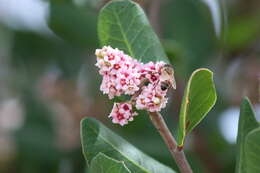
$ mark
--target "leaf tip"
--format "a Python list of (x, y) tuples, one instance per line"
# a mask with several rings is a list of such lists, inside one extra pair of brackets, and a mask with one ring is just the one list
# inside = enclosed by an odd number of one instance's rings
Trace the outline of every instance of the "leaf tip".
[(193, 73), (196, 73), (200, 71), (206, 71), (212, 74), (213, 74), (213, 72), (207, 68), (200, 68), (196, 69)]
[(252, 112), (254, 112), (253, 109), (254, 110), (250, 100), (246, 95), (242, 100), (241, 104), (240, 109), (242, 109), (246, 107), (249, 107), (251, 111), (252, 109)]
[(244, 96), (242, 100), (242, 104), (250, 104), (251, 105), (250, 99), (246, 96)]
[(91, 122), (95, 122), (96, 121), (95, 118), (89, 117), (84, 117), (83, 120), (82, 118), (80, 122), (81, 126), (86, 123)]

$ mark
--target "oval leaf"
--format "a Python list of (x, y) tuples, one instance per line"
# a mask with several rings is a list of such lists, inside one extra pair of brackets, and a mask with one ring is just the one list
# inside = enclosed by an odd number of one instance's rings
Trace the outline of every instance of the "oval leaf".
[(168, 59), (162, 47), (158, 38), (151, 27), (147, 19), (145, 14), (142, 9), (139, 5), (131, 1), (127, 0), (114, 0), (107, 4), (101, 11), (98, 20), (98, 33), (100, 41), (102, 46), (109, 45), (115, 48), (122, 50), (126, 53), (135, 58), (143, 62), (156, 61), (163, 61), (168, 63)]
[(107, 156), (102, 153), (100, 153), (91, 161), (91, 165), (89, 170), (90, 172), (91, 173), (131, 173), (127, 167), (126, 167), (124, 163), (111, 158)]
[(184, 145), (184, 140), (186, 135), (202, 120), (215, 104), (217, 98), (213, 78), (213, 74), (210, 70), (202, 68), (193, 72), (190, 78), (186, 87), (182, 102), (180, 116), (179, 130), (178, 137), (178, 146), (181, 147)]
[(246, 168), (246, 172), (249, 173), (259, 173), (260, 171), (260, 128), (258, 128), (253, 130), (246, 136), (245, 147), (245, 152)]
[(96, 120), (92, 118), (84, 118), (81, 123), (81, 140), (83, 151), (84, 156), (88, 163), (92, 161), (95, 156), (100, 152), (101, 152), (110, 157), (114, 159), (119, 161), (123, 161), (127, 167), (131, 172), (137, 173), (157, 173), (161, 172), (166, 173), (175, 173), (173, 170), (148, 156), (130, 144), (125, 140), (119, 136), (114, 133), (109, 129)]
[[(246, 156), (245, 145), (246, 137), (250, 131), (259, 127), (259, 123), (257, 121), (255, 117), (255, 114), (252, 107), (250, 102), (248, 98), (243, 99), (243, 100), (241, 104), (240, 111), (239, 125), (238, 129), (237, 144), (237, 149), (236, 168), (236, 173), (247, 173), (246, 166), (247, 161), (246, 160)], [(259, 142), (258, 140), (258, 144), (259, 146)]]

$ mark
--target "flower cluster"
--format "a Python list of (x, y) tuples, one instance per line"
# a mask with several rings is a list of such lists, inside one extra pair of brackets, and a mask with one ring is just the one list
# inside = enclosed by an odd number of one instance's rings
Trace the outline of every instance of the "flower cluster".
[(160, 111), (160, 110), (166, 106), (167, 100), (165, 97), (167, 93), (167, 90), (162, 90), (161, 87), (161, 71), (162, 69), (165, 65), (165, 63), (160, 61), (160, 62), (153, 63), (155, 62), (151, 62), (142, 65), (141, 74), (142, 78), (148, 79), (150, 83), (146, 86), (142, 86), (140, 95), (136, 97), (136, 108), (140, 110), (146, 110), (150, 112)]
[(113, 108), (109, 116), (110, 117), (112, 118), (112, 122), (118, 124), (120, 124), (122, 126), (129, 123), (127, 122), (129, 121), (133, 121), (133, 117), (137, 115), (137, 113), (133, 111), (133, 109), (132, 104), (128, 103), (114, 103), (114, 104)]
[(111, 99), (115, 97), (115, 96), (119, 96), (123, 94), (129, 95), (133, 95), (135, 92), (139, 90), (138, 84), (139, 86), (140, 82), (140, 73), (137, 72), (140, 68), (140, 63), (136, 60), (125, 54), (121, 51), (117, 49), (114, 49), (108, 46), (106, 46), (101, 49), (97, 49), (96, 51), (97, 61), (96, 66), (100, 68), (99, 72), (103, 77), (102, 83), (100, 87), (100, 89), (104, 94), (108, 94), (109, 98)]
[(158, 83), (158, 82), (160, 79), (161, 73), (161, 69), (164, 67), (165, 63), (161, 61), (155, 63), (154, 62), (150, 62), (146, 64), (142, 64), (141, 66), (141, 70), (139, 71), (141, 75), (142, 78), (150, 79), (148, 80), (152, 83)]
[[(131, 102), (115, 103), (109, 117), (111, 117), (113, 122), (122, 125), (124, 125), (133, 120), (133, 117), (138, 114), (132, 110), (134, 106), (139, 110), (146, 110), (152, 112), (159, 111), (166, 106), (167, 100), (166, 96), (168, 88), (163, 90), (161, 87), (162, 81), (162, 70), (166, 64), (163, 62), (151, 62), (144, 64), (134, 59), (128, 55), (124, 54), (124, 52), (113, 48), (109, 46), (105, 46), (101, 49), (96, 50), (97, 61), (96, 65), (99, 69), (99, 73), (103, 77), (100, 89), (104, 94), (108, 94), (110, 100), (116, 96), (127, 95), (133, 96)], [(141, 84), (144, 79), (149, 80), (147, 85)], [(139, 95), (134, 95), (139, 92)]]
[(136, 98), (136, 105), (135, 105), (137, 109), (142, 110), (142, 109), (147, 110), (150, 112), (154, 112), (159, 111), (166, 106), (167, 100), (169, 100), (165, 97), (167, 92), (166, 90), (163, 91), (160, 86), (161, 85), (152, 84), (148, 84), (148, 86), (146, 86), (142, 87), (142, 91), (140, 95)]

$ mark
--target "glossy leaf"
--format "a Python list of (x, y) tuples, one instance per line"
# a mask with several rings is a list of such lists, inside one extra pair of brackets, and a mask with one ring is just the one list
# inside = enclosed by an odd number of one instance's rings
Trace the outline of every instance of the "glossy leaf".
[(245, 150), (246, 168), (246, 172), (249, 173), (259, 173), (260, 171), (260, 128), (259, 128), (252, 130), (246, 137), (245, 146)]
[(118, 48), (122, 50), (126, 53), (135, 58), (144, 62), (153, 61), (157, 61), (161, 60), (168, 63), (168, 59), (162, 47), (158, 38), (152, 29), (147, 19), (145, 14), (139, 5), (134, 2), (127, 0), (114, 0), (109, 3), (101, 10), (98, 21), (98, 33), (101, 45), (109, 45), (114, 48)]
[(178, 144), (181, 148), (184, 144), (184, 141), (185, 137), (194, 127), (198, 125), (200, 121), (204, 118), (214, 105), (217, 99), (216, 92), (213, 79), (213, 74), (210, 70), (202, 68), (193, 72), (190, 78), (186, 87), (182, 102), (180, 116), (179, 132), (178, 139)]
[(89, 172), (92, 173), (130, 173), (129, 169), (125, 166), (124, 162), (121, 162), (111, 158), (107, 156), (102, 153), (99, 153), (91, 162), (91, 164)]
[(92, 118), (84, 118), (81, 123), (81, 140), (83, 151), (84, 156), (89, 164), (97, 154), (101, 152), (110, 157), (114, 159), (119, 161), (123, 161), (127, 167), (131, 172), (138, 173), (156, 173), (160, 172), (167, 173), (174, 173), (174, 171), (168, 167), (160, 163), (142, 152), (129, 143), (96, 120)]
[[(249, 100), (246, 98), (245, 98), (242, 103), (240, 109), (240, 114), (238, 131), (237, 142), (237, 146), (238, 146), (237, 150), (236, 173), (247, 173), (246, 164), (247, 163), (246, 158), (245, 143), (246, 137), (250, 131), (259, 127), (259, 123), (257, 121), (255, 117), (255, 114)], [(259, 145), (259, 140), (258, 143)]]

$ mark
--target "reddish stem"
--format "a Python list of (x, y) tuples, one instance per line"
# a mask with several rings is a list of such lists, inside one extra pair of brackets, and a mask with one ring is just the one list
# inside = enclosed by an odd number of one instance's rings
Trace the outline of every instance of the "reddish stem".
[(176, 162), (177, 166), (178, 166), (181, 173), (193, 173), (193, 172), (189, 164), (183, 151), (184, 150), (178, 150), (177, 144), (176, 141), (169, 130), (164, 120), (159, 112), (149, 112), (150, 118), (153, 124), (156, 128), (162, 137), (167, 146)]

